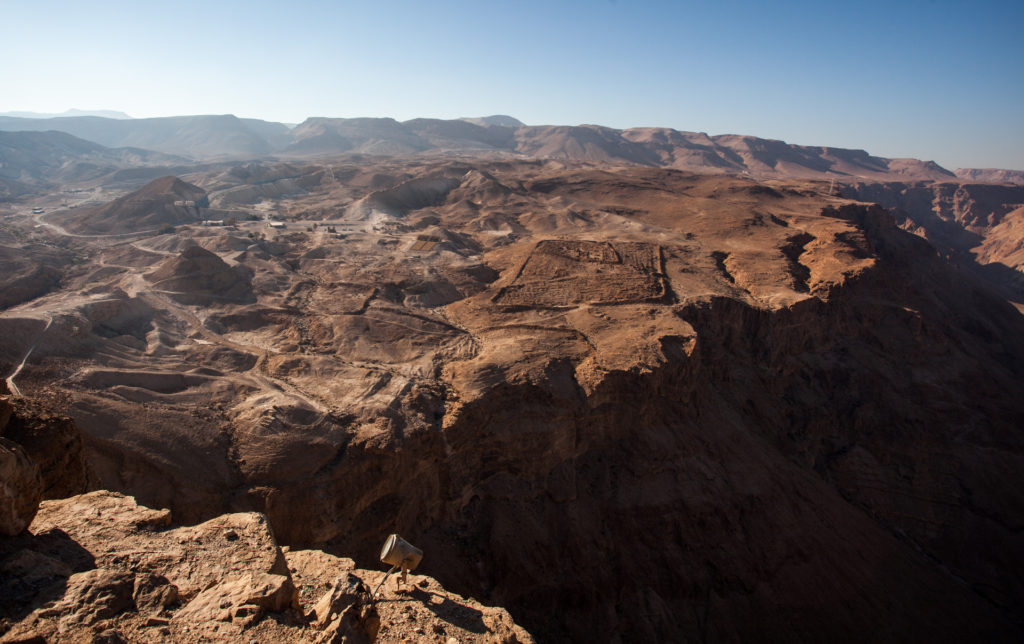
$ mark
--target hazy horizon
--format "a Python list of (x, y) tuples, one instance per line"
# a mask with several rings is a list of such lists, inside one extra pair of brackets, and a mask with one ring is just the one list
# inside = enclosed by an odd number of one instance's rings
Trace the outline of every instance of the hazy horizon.
[(390, 2), (365, 7), (306, 1), (283, 5), (263, 1), (230, 7), (186, 1), (167, 9), (114, 1), (102, 15), (79, 3), (45, 2), (5, 6), (10, 32), (0, 47), (7, 60), (19, 61), (4, 70), (0, 110), (59, 113), (71, 108), (122, 111), (136, 118), (201, 114), (227, 114), (295, 124), (310, 116), (418, 118), (446, 118), (507, 114), (533, 125), (595, 124), (615, 128), (662, 127), (713, 134), (743, 134), (803, 145), (864, 149), (877, 156), (930, 159), (947, 168), (982, 167), (1024, 169), (1024, 124), (1018, 113), (1024, 97), (1019, 61), (1024, 58), (1024, 43), (1015, 33), (1024, 22), (1024, 6), (1002, 2), (972, 3), (921, 0), (893, 6), (872, 2), (838, 8), (799, 1), (771, 7), (752, 3), (585, 2), (499, 4)]

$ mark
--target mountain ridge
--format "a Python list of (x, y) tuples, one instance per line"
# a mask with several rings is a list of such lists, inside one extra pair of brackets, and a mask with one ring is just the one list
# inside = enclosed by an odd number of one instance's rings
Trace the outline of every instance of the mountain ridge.
[(182, 164), (188, 161), (184, 158), (144, 149), (130, 147), (112, 148), (59, 131), (26, 131), (16, 132), (0, 131), (0, 199), (16, 197), (31, 193), (40, 187), (46, 187), (54, 181), (79, 181), (96, 179), (124, 167)]
[(790, 144), (784, 141), (737, 134), (716, 135), (656, 127), (618, 129), (597, 125), (525, 125), (516, 119), (501, 115), (475, 118), (447, 119), (419, 118), (401, 121), (390, 118), (349, 118), (311, 117), (295, 126), (228, 115), (180, 116), (122, 120), (91, 116), (22, 118), (0, 115), (0, 131), (55, 130), (110, 147), (135, 147), (202, 160), (274, 157), (305, 158), (358, 154), (383, 156), (448, 153), (548, 158), (635, 164), (717, 174), (745, 174), (759, 179), (794, 178), (849, 180), (955, 180), (959, 178), (996, 183), (1024, 183), (1024, 171), (1005, 169), (958, 169), (955, 173), (930, 160), (878, 157), (860, 149)]
[(0, 116), (6, 116), (24, 118), (50, 118), (65, 117), (88, 116), (94, 116), (117, 119), (130, 119), (134, 118), (124, 112), (113, 110), (84, 110), (72, 108), (60, 113), (46, 113), (30, 111), (12, 111), (0, 113)]

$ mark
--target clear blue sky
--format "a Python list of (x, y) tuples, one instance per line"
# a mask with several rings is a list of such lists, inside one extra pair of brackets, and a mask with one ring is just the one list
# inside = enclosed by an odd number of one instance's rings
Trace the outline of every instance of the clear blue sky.
[(219, 112), (295, 123), (312, 116), (454, 117), (506, 113), (532, 124), (600, 124), (613, 127), (664, 126), (713, 134), (741, 133), (805, 144), (863, 148), (875, 154), (933, 159), (947, 167), (1002, 167), (1024, 169), (1024, 2), (911, 1), (873, 2), (806, 2), (593, 0), (589, 1), (427, 1), (147, 2), (65, 2), (0, 0), (0, 111), (59, 112), (69, 108), (122, 110), (136, 117)]

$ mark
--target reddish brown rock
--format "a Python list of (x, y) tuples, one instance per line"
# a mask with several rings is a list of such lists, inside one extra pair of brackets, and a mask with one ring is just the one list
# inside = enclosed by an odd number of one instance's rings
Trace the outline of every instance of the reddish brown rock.
[[(8, 395), (0, 395), (0, 434), (1, 436), (14, 410), (14, 407)], [(6, 394), (6, 382), (0, 388), (0, 394)]]
[[(449, 593), (428, 577), (414, 577), (419, 594), (410, 598), (384, 587), (378, 597), (393, 604), (380, 610), (369, 600), (368, 585), (384, 576), (382, 572), (353, 569), (352, 562), (318, 551), (287, 552), (288, 565), (264, 518), (252, 513), (222, 516), (197, 526), (170, 528), (168, 512), (139, 507), (129, 497), (102, 491), (58, 501), (45, 501), (30, 533), (0, 543), (0, 642), (53, 641), (163, 641), (190, 642), (208, 640), (247, 644), (252, 641), (327, 641), (400, 642), (422, 633), (451, 633), (466, 642), (533, 642), (502, 609), (491, 609)], [(340, 600), (329, 605), (337, 610), (318, 626), (304, 618), (326, 588), (321, 579), (352, 579), (353, 602), (344, 601), (349, 585), (327, 594)]]
[(260, 619), (265, 612), (278, 612), (299, 608), (298, 593), (289, 576), (261, 573), (229, 576), (202, 591), (175, 614), (175, 620), (184, 624), (201, 624), (209, 622), (237, 622), (247, 627)]
[(42, 488), (37, 467), (28, 455), (25, 449), (18, 444), (5, 438), (0, 438), (0, 536), (12, 536), (20, 533), (27, 528), (36, 514), (41, 497)]
[(137, 609), (141, 612), (146, 611), (157, 613), (174, 605), (179, 599), (179, 589), (162, 575), (149, 573), (140, 573), (135, 575), (135, 584), (133, 592), (133, 600)]
[(13, 401), (10, 418), (6, 424), (0, 423), (0, 435), (21, 445), (37, 465), (42, 482), (42, 499), (62, 498), (84, 492), (87, 488), (89, 479), (83, 455), (83, 444), (81, 432), (72, 419), (56, 413), (40, 402), (23, 398)]
[(135, 607), (133, 600), (134, 575), (129, 572), (101, 568), (73, 575), (69, 578), (67, 590), (62, 600), (52, 607), (39, 611), (39, 617), (58, 617), (62, 630), (91, 625), (101, 620), (110, 618)]

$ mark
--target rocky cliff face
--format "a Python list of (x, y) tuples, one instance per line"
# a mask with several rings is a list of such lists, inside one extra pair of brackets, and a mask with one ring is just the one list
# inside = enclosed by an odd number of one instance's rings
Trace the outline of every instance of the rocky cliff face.
[[(89, 488), (90, 476), (85, 462), (81, 432), (71, 418), (56, 413), (45, 404), (25, 398), (0, 397), (0, 405), (9, 404), (10, 413), (5, 422), (0, 422), (0, 436), (18, 444), (38, 468), (41, 479), (41, 499), (57, 499), (84, 492)], [(0, 420), (5, 420), (1, 413)]]
[[(627, 341), (620, 340), (617, 324), (636, 324), (637, 312), (617, 312), (629, 319), (572, 318), (577, 330), (505, 325), (514, 348), (491, 335), (473, 359), (446, 366), (441, 387), (411, 387), (400, 397), (402, 413), (378, 418), (300, 475), (298, 437), (248, 435), (244, 440), (249, 468), (259, 458), (262, 486), (250, 488), (246, 501), (266, 513), (289, 543), (322, 543), (370, 561), (382, 525), (413, 535), (429, 550), (452, 588), (507, 606), (544, 639), (591, 638), (600, 633), (627, 639), (802, 640), (871, 638), (884, 623), (892, 638), (1015, 639), (1024, 590), (1018, 582), (1022, 548), (1019, 527), (1022, 409), (1016, 394), (1024, 377), (1022, 319), (1013, 309), (956, 272), (927, 243), (898, 229), (889, 215), (878, 208), (848, 206), (821, 214), (838, 228), (831, 243), (805, 244), (806, 297), (770, 308), (763, 300), (721, 296), (680, 305), (648, 305), (650, 325)], [(758, 292), (741, 258), (725, 259), (734, 281)], [(480, 297), (457, 305), (454, 318), (468, 326)], [(833, 259), (846, 253), (842, 267), (861, 266), (853, 274), (833, 279)]]
[(448, 592), (432, 579), (414, 574), (401, 588), (394, 581), (381, 585), (385, 573), (355, 568), (352, 561), (317, 551), (296, 551), (279, 548), (265, 517), (254, 513), (227, 514), (196, 526), (169, 529), (171, 512), (137, 506), (132, 498), (103, 490), (62, 500), (43, 502), (28, 532), (14, 538), (0, 538), (0, 642), (76, 642), (219, 641), (361, 642), (438, 641), (529, 643), (533, 637), (515, 624), (505, 610), (486, 607)]
[[(855, 223), (876, 266), (827, 294), (770, 312), (727, 297), (678, 308), (681, 330), (652, 337), (656, 359), (641, 368), (608, 373), (589, 388), (581, 384), (581, 367), (557, 345), (532, 373), (481, 388), (470, 400), (455, 373), (442, 428), (407, 428), (349, 444), (331, 489), (373, 489), (364, 507), (337, 504), (338, 545), (359, 553), (377, 516), (390, 516), (433, 551), (443, 552), (448, 583), (507, 606), (544, 639), (585, 638), (601, 633), (632, 640), (802, 640), (871, 638), (882, 623), (894, 640), (924, 637), (1014, 639), (1024, 588), (1007, 571), (1020, 566), (1019, 518), (1024, 500), (1015, 486), (996, 490), (994, 480), (1013, 481), (1023, 465), (1019, 432), (1024, 414), (1016, 395), (1024, 372), (1020, 317), (1011, 308), (963, 283), (927, 244), (898, 230), (883, 211), (850, 207), (826, 214)], [(308, 525), (289, 514), (280, 523)]]
[(81, 434), (70, 418), (58, 416), (38, 403), (0, 394), (0, 535), (13, 536), (22, 532), (34, 518), (40, 500), (58, 498), (85, 491), (88, 477), (83, 457)]
[(86, 485), (79, 432), (70, 419), (54, 415), (38, 402), (0, 397), (0, 626), (0, 642), (89, 642), (200, 641), (393, 642), (417, 639), (522, 643), (534, 641), (503, 609), (489, 608), (446, 591), (432, 578), (415, 575), (406, 583), (384, 585), (384, 572), (357, 569), (352, 561), (319, 551), (280, 549), (265, 516), (253, 512), (223, 515), (196, 526), (171, 528), (171, 512), (138, 506), (131, 497), (102, 490), (74, 496)]
[(920, 183), (860, 183), (844, 188), (844, 195), (876, 203), (890, 210), (900, 226), (927, 239), (939, 250), (998, 290), (1006, 297), (1017, 303), (1024, 302), (1024, 247), (1021, 242), (1024, 225), (1024, 186), (942, 182)]

